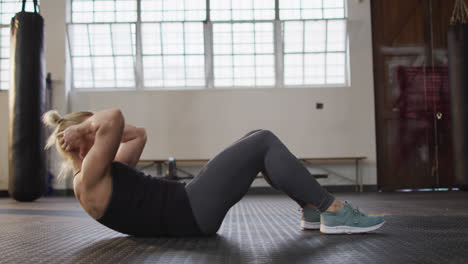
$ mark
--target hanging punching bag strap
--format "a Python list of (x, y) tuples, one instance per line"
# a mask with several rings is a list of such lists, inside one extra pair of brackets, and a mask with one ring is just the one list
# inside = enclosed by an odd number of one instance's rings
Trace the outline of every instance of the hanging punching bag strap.
[[(34, 13), (40, 13), (39, 6), (37, 2), (37, 0), (33, 0), (34, 6)], [(25, 12), (25, 8), (26, 2), (28, 0), (23, 0), (22, 5), (22, 12)]]
[(454, 6), (454, 7), (450, 21), (450, 25), (463, 24), (464, 24), (468, 23), (468, 8), (465, 3), (464, 0), (456, 0)]

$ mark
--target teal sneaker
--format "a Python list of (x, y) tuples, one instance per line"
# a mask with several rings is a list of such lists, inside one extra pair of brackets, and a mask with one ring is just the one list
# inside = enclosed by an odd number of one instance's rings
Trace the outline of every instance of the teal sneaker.
[(328, 234), (339, 234), (364, 233), (373, 231), (381, 227), (385, 222), (384, 216), (368, 216), (359, 211), (358, 208), (354, 208), (346, 201), (344, 207), (339, 210), (335, 212), (323, 212), (320, 219), (321, 223), (320, 228), (320, 232)]
[(314, 208), (310, 208), (304, 207), (303, 209), (302, 207), (301, 227), (304, 230), (316, 230), (320, 229), (320, 211)]

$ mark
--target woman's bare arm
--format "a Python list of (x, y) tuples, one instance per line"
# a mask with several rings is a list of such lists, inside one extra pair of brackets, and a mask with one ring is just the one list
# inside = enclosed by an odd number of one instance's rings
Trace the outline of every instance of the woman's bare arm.
[(84, 157), (81, 168), (83, 181), (86, 187), (90, 187), (95, 186), (110, 168), (110, 164), (114, 159), (120, 144), (124, 127), (124, 119), (120, 109), (110, 109), (98, 112), (80, 124), (76, 126), (69, 127), (62, 133), (66, 144), (67, 138), (67, 129), (74, 130), (69, 133), (76, 132), (83, 135), (91, 135), (94, 139), (94, 143)]
[(124, 128), (122, 137), (121, 142), (114, 160), (118, 161), (133, 167), (135, 166), (139, 160), (145, 146), (147, 138), (146, 131), (144, 128), (138, 128), (132, 125), (126, 124)]

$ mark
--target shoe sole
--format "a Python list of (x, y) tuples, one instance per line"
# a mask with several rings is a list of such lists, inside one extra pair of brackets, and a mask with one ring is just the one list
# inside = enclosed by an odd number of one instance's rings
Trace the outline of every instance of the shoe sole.
[(319, 230), (320, 228), (320, 222), (309, 222), (302, 220), (301, 221), (301, 228), (304, 230)]
[(320, 230), (322, 233), (331, 234), (347, 234), (362, 233), (366, 233), (380, 228), (385, 222), (385, 221), (377, 225), (363, 228), (361, 227), (342, 226), (338, 226), (332, 227), (324, 225), (320, 225)]

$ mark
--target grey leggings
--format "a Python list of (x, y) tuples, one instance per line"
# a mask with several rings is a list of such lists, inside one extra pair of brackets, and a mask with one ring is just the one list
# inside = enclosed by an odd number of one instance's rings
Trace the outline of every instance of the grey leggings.
[(273, 133), (267, 130), (254, 130), (220, 152), (203, 167), (197, 176), (186, 185), (187, 194), (196, 220), (202, 232), (206, 234), (216, 233), (229, 209), (245, 195), (257, 174), (261, 172), (272, 187), (285, 193), (294, 200), (302, 207), (307, 203), (314, 205), (321, 211), (325, 211), (334, 201), (334, 197), (322, 187), (302, 164)]

